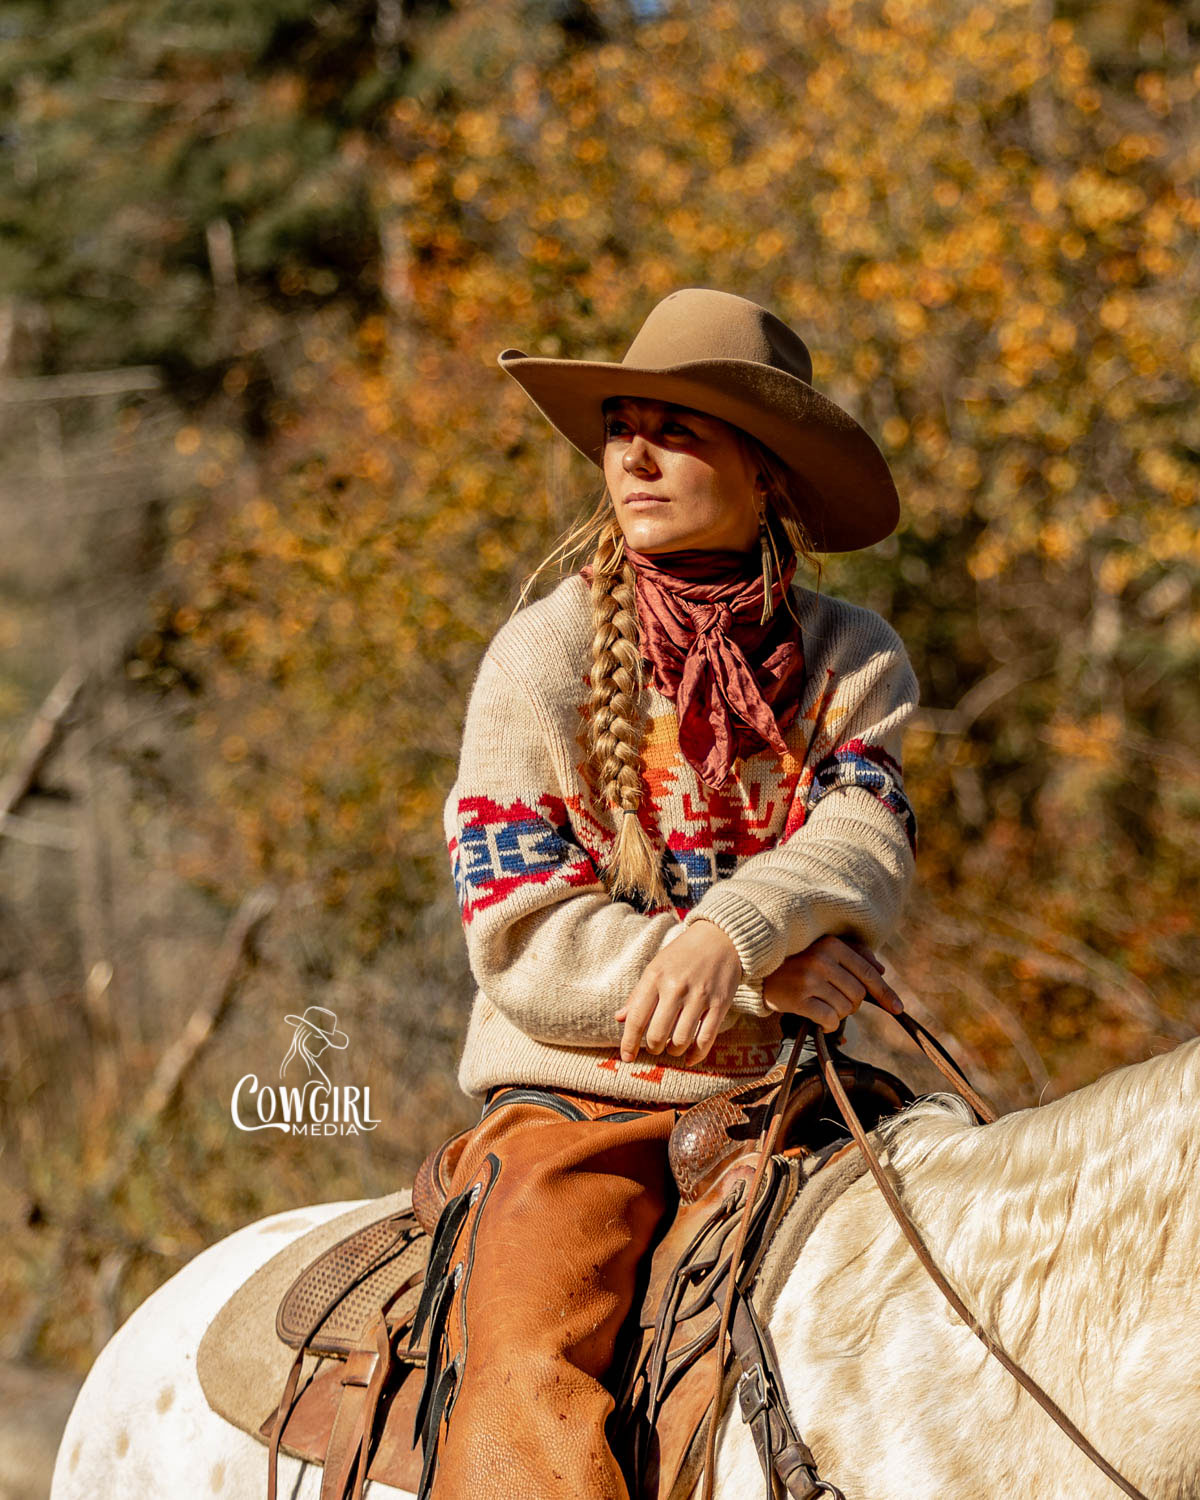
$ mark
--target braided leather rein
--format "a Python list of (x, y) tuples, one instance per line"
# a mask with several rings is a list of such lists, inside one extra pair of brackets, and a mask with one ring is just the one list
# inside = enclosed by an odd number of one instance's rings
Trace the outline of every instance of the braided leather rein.
[[(716, 1382), (706, 1435), (703, 1500), (712, 1500), (716, 1434), (720, 1417), (725, 1341), (737, 1293), (738, 1271), (746, 1228), (766, 1161), (774, 1149), (805, 1031), (811, 1028), (824, 1081), (903, 1235), (932, 1281), (962, 1322), (1092, 1463), (1131, 1500), (1148, 1498), (1105, 1459), (1050, 1396), (1016, 1363), (978, 1321), (935, 1263), (879, 1160), (841, 1082), (824, 1033), (802, 1020), (794, 1028), (790, 1056), (764, 1129), (756, 1168), (739, 1227), (726, 1300), (718, 1333)], [(904, 1012), (893, 1017), (967, 1104), (981, 1124), (994, 1123), (997, 1114), (971, 1085), (949, 1053), (922, 1024)], [(820, 1495), (841, 1496), (836, 1487), (821, 1479), (809, 1464), (778, 1475), (794, 1500), (813, 1500)]]

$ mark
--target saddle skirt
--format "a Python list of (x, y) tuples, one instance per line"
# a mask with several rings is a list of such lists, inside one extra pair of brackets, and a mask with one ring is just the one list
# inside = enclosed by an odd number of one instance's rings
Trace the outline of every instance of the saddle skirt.
[[(445, 1193), (468, 1130), (444, 1143), (423, 1165), (411, 1194), (378, 1201), (388, 1212), (371, 1216), (368, 1204), (346, 1219), (347, 1232), (330, 1240), (341, 1220), (327, 1226), (320, 1254), (284, 1252), (274, 1276), (268, 1264), (220, 1313), (201, 1344), (197, 1368), (207, 1396), (219, 1413), (274, 1448), (323, 1466), (321, 1500), (340, 1500), (359, 1493), (367, 1478), (417, 1493), (425, 1457), (413, 1434), (437, 1376), (437, 1312), (452, 1251), (453, 1227), (437, 1221), (455, 1210)], [(644, 1287), (621, 1332), (611, 1383), (617, 1405), (612, 1434), (613, 1447), (639, 1500), (669, 1500), (689, 1492), (697, 1477), (716, 1374), (716, 1336), (728, 1287), (736, 1231), (753, 1175), (755, 1150), (782, 1068), (684, 1111), (672, 1134), (669, 1154), (679, 1193), (679, 1204), (646, 1261)], [(737, 1277), (739, 1303), (746, 1304), (761, 1347), (768, 1310), (822, 1212), (866, 1169), (856, 1148), (827, 1126), (824, 1084), (817, 1075), (798, 1075), (779, 1137), (782, 1146), (762, 1176)], [(213, 1330), (242, 1326), (236, 1303), (258, 1280), (257, 1318), (278, 1292), (273, 1329), (276, 1350), (293, 1351), (277, 1405), (264, 1415), (262, 1385), (237, 1410)], [(844, 1057), (838, 1071), (870, 1125), (912, 1101), (900, 1079)], [(745, 1312), (733, 1325), (734, 1357), (723, 1399), (741, 1368), (752, 1361)]]

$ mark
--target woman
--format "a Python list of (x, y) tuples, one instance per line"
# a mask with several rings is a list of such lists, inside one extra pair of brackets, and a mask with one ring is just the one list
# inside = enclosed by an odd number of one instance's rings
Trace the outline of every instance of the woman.
[(517, 610), (489, 645), (471, 691), (457, 780), (446, 803), (446, 832), (477, 991), (458, 1075), (463, 1089), (486, 1105), (446, 1171), (450, 1195), (434, 1238), (426, 1290), (431, 1354), (425, 1390), (423, 1495), (627, 1498), (626, 1483), (604, 1432), (613, 1401), (604, 1384), (643, 1257), (672, 1198), (666, 1143), (680, 1108), (766, 1072), (778, 1053), (784, 1011), (834, 1032), (868, 994), (893, 1012), (901, 1007), (872, 951), (894, 926), (912, 873), (916, 826), (901, 781), (900, 734), (918, 699), (914, 674), (898, 635), (874, 612), (791, 584), (799, 555), (870, 545), (896, 526), (897, 494), (881, 453), (854, 420), (811, 387), (811, 361), (800, 337), (765, 309), (731, 293), (688, 287), (655, 306), (620, 363), (498, 356), (551, 422), (604, 471), (606, 494), (598, 510), (559, 550), (595, 546), (590, 563), (536, 603)]

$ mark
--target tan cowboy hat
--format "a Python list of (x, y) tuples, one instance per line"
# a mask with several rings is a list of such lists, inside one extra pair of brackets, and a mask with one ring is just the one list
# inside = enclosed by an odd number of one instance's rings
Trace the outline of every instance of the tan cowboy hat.
[(517, 381), (547, 418), (591, 463), (603, 466), (603, 400), (613, 394), (664, 400), (720, 417), (760, 439), (802, 480), (799, 489), (806, 527), (819, 551), (848, 551), (868, 546), (891, 534), (899, 521), (899, 497), (886, 461), (872, 438), (849, 414), (811, 386), (812, 361), (804, 341), (774, 314), (741, 296), (709, 288), (689, 287), (670, 293), (651, 310), (620, 362), (531, 357), (512, 347), (498, 354), (498, 364)]

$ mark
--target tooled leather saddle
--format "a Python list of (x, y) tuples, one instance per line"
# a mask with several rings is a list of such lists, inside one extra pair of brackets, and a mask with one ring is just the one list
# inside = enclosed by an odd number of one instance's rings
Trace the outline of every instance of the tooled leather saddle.
[[(429, 1258), (435, 1231), (458, 1207), (447, 1190), (470, 1128), (451, 1137), (424, 1161), (414, 1182), (411, 1207), (389, 1215), (335, 1243), (301, 1272), (279, 1303), (276, 1332), (297, 1354), (276, 1411), (259, 1430), (270, 1446), (268, 1500), (275, 1500), (277, 1449), (323, 1465), (321, 1500), (358, 1500), (367, 1478), (424, 1495), (430, 1466), (421, 1444), (439, 1372), (441, 1319), (453, 1285), (449, 1267)], [(622, 1331), (611, 1379), (616, 1406), (611, 1435), (631, 1492), (642, 1500), (668, 1500), (694, 1481), (714, 1381), (718, 1327), (733, 1268), (733, 1235), (754, 1178), (755, 1152), (784, 1070), (782, 1062), (759, 1080), (708, 1098), (683, 1112), (672, 1131), (668, 1152), (679, 1200), (643, 1271), (644, 1284)], [(788, 1444), (805, 1475), (812, 1459), (790, 1424), (768, 1333), (758, 1319), (750, 1293), (774, 1234), (802, 1185), (844, 1151), (844, 1136), (819, 1071), (804, 1068), (795, 1076), (773, 1154), (759, 1183), (737, 1272), (736, 1312), (730, 1329), (742, 1415), (750, 1425), (772, 1494), (771, 1463)], [(843, 1056), (837, 1072), (867, 1128), (913, 1101), (911, 1090), (892, 1074)], [(300, 1387), (305, 1355), (321, 1356), (318, 1372)]]

